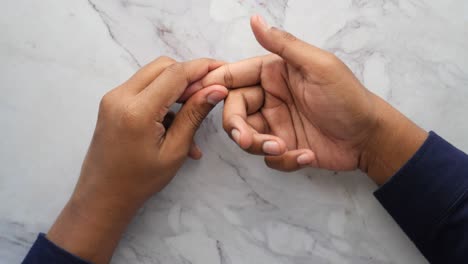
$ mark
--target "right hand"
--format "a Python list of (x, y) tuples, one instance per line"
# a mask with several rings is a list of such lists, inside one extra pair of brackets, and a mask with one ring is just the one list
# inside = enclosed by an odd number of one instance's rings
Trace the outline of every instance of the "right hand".
[[(269, 27), (260, 16), (254, 16), (251, 20), (251, 26), (257, 40), (264, 48), (275, 54), (253, 58), (223, 66), (211, 72), (200, 81), (189, 87), (184, 97), (201, 88), (216, 84), (223, 85), (232, 90), (226, 99), (223, 120), (225, 130), (246, 151), (253, 154), (266, 155), (265, 162), (271, 168), (286, 171), (292, 171), (308, 166), (340, 171), (360, 168), (366, 171), (370, 161), (380, 150), (374, 146), (382, 144), (382, 129), (388, 129), (381, 121), (397, 120), (396, 126), (408, 127), (404, 120), (411, 122), (363, 86), (344, 63), (332, 54), (304, 42), (284, 31)], [(420, 136), (425, 133), (418, 127)]]
[(275, 54), (257, 57), (223, 66), (211, 72), (202, 79), (201, 86), (206, 87), (213, 84), (222, 84), (231, 90), (225, 103), (224, 114), (224, 128), (243, 149), (254, 154), (267, 154), (266, 162), (270, 167), (281, 170), (292, 171), (308, 165), (334, 170), (352, 170), (357, 168), (360, 154), (365, 147), (369, 138), (376, 126), (375, 104), (372, 93), (365, 89), (348, 68), (337, 57), (330, 53), (310, 45), (279, 29), (269, 27), (257, 16), (252, 18), (251, 25), (256, 38), (263, 47)]

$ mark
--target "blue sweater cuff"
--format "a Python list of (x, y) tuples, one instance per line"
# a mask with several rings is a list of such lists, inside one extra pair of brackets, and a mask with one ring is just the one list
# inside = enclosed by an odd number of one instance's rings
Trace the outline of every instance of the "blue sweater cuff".
[(32, 247), (26, 256), (22, 263), (24, 264), (57, 263), (85, 264), (90, 264), (90, 262), (85, 261), (78, 257), (74, 255), (59, 247), (52, 242), (46, 238), (45, 234), (40, 233)]
[(450, 144), (433, 132), (429, 132), (429, 136), (422, 146), (408, 162), (387, 182), (376, 191), (374, 195), (426, 257), (431, 260), (430, 253), (439, 225), (449, 216), (460, 201), (464, 198), (468, 188), (468, 159), (467, 155)]

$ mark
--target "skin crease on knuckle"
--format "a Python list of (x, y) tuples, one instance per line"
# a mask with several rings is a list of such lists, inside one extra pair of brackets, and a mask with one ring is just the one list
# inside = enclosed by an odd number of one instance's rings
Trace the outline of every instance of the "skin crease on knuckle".
[(204, 118), (204, 116), (202, 116), (202, 114), (197, 111), (193, 109), (192, 110), (183, 112), (186, 116), (186, 120), (190, 120), (189, 121), (187, 125), (189, 125), (193, 127), (198, 127), (202, 122)]
[(298, 39), (295, 36), (290, 33), (286, 31), (280, 30), (276, 28), (273, 28), (273, 30), (279, 31), (281, 34), (282, 38), (283, 38), (291, 42), (295, 41)]
[(228, 88), (232, 88), (234, 84), (234, 78), (230, 69), (229, 64), (226, 64), (224, 68), (224, 82), (226, 87)]
[(170, 110), (170, 108), (169, 107), (165, 105), (161, 105), (157, 110), (155, 110), (154, 120), (159, 123), (163, 122), (165, 117)]

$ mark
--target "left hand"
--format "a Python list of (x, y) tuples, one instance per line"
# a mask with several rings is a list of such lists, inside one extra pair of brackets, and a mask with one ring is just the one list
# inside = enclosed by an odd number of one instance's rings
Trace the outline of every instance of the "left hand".
[(164, 188), (174, 176), (188, 155), (198, 159), (202, 154), (193, 143), (193, 137), (202, 121), (216, 104), (225, 98), (228, 92), (224, 86), (215, 85), (194, 94), (175, 116), (169, 110), (170, 106), (176, 102), (188, 86), (222, 64), (221, 62), (209, 59), (201, 59), (177, 64), (172, 58), (162, 57), (141, 68), (131, 79), (105, 95), (101, 101), (96, 129), (82, 168), (81, 174), (72, 197), (48, 233), (48, 238), (64, 249), (93, 263), (104, 263), (108, 262), (121, 234), (137, 210), (150, 196)]

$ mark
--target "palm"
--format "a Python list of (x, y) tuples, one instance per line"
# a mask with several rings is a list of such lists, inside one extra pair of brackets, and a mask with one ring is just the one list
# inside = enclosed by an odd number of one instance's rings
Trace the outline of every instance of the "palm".
[[(302, 149), (310, 149), (315, 153), (318, 167), (335, 170), (351, 170), (357, 168), (360, 150), (365, 138), (363, 127), (370, 126), (367, 115), (371, 114), (371, 106), (365, 102), (358, 104), (349, 102), (356, 100), (362, 100), (363, 96), (358, 93), (365, 92), (355, 78), (340, 79), (334, 78), (336, 74), (336, 68), (333, 73), (327, 74), (326, 64), (315, 72), (304, 73), (287, 64), (279, 56), (271, 55), (265, 58), (260, 77), (261, 85), (264, 90), (264, 104), (259, 111), (268, 125), (268, 133), (279, 137), (284, 140), (289, 150)], [(340, 71), (348, 71), (345, 65), (335, 65), (344, 67)], [(349, 106), (351, 105), (362, 105), (357, 109)]]

